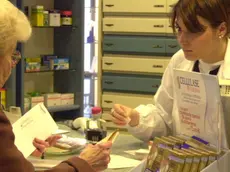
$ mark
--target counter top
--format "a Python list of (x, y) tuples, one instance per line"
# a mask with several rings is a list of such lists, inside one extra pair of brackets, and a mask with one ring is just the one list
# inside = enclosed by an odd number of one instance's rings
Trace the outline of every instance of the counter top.
[[(114, 154), (126, 157), (126, 158), (130, 158), (135, 159), (135, 156), (124, 152), (125, 151), (130, 150), (145, 149), (147, 148), (147, 144), (139, 140), (131, 135), (127, 132), (123, 131), (120, 131), (120, 135), (117, 138), (113, 145), (111, 154)], [(63, 160), (67, 159), (72, 156), (75, 156), (73, 155), (61, 155), (57, 156), (51, 155), (53, 156), (48, 155), (44, 158), (46, 159), (59, 160)], [(84, 138), (84, 137), (83, 133), (76, 130), (71, 130), (71, 133), (65, 134), (71, 137), (73, 137)], [(104, 171), (106, 172), (127, 172), (131, 170), (133, 168), (124, 168), (122, 169), (108, 169)], [(60, 128), (60, 129), (69, 130), (70, 130), (68, 127), (59, 124)], [(112, 131), (107, 131), (110, 132)]]

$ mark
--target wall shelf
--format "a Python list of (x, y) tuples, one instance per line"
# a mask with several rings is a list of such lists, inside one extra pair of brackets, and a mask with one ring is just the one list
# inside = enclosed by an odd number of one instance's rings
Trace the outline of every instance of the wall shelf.
[(47, 107), (47, 110), (51, 113), (56, 112), (60, 112), (67, 111), (76, 110), (80, 109), (80, 105), (63, 105), (61, 106)]
[[(84, 0), (47, 0), (15, 0), (17, 5), (21, 10), (25, 10), (25, 7), (30, 7), (38, 4), (44, 6), (44, 9), (57, 9), (61, 11), (65, 10), (69, 10), (73, 12), (72, 19), (74, 25), (68, 26), (60, 26), (56, 27), (50, 26), (32, 26), (35, 31), (30, 39), (25, 43), (19, 43), (17, 48), (22, 54), (22, 59), (17, 68), (17, 73), (16, 106), (20, 106), (23, 114), (26, 110), (27, 104), (25, 97), (27, 93), (35, 91), (45, 93), (50, 93), (54, 92), (63, 94), (68, 93), (74, 93), (74, 105), (51, 107), (47, 108), (51, 112), (54, 119), (60, 118), (65, 119), (74, 119), (83, 115), (83, 98), (84, 90), (83, 92), (84, 80), (84, 9)], [(24, 62), (25, 58), (40, 57), (41, 54), (51, 54), (60, 57), (69, 57), (69, 70), (51, 70), (48, 68), (41, 68), (40, 71), (26, 72), (26, 66)]]
[(25, 73), (29, 74), (34, 73), (40, 73), (53, 72), (66, 72), (64, 71), (74, 72), (77, 70), (75, 69), (66, 69), (64, 70), (47, 70), (33, 71), (29, 72), (25, 71)]
[(77, 26), (31, 26), (34, 28), (77, 28)]

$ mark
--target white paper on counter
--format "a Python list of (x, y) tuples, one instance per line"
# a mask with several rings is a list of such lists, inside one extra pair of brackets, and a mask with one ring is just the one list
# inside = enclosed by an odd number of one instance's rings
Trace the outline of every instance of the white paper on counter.
[(44, 140), (54, 133), (58, 128), (58, 127), (48, 111), (43, 104), (44, 103), (40, 103), (34, 107), (29, 111), (13, 124), (13, 130), (15, 137), (15, 144), (17, 147), (22, 153), (26, 158), (36, 149), (33, 145), (33, 141), (35, 137), (39, 139)]
[(59, 129), (57, 130), (53, 133), (51, 134), (56, 135), (64, 134), (69, 133), (71, 132), (69, 130), (65, 130)]
[(138, 154), (147, 155), (149, 154), (149, 150), (147, 149), (140, 149), (136, 150), (128, 150), (123, 152), (127, 153), (131, 155), (135, 155), (134, 156)]
[(42, 159), (32, 158), (28, 158), (28, 161), (30, 161), (36, 169), (42, 168), (43, 169), (50, 169), (56, 166), (62, 162), (61, 160), (56, 160)]
[(133, 159), (128, 158), (118, 155), (111, 155), (110, 158), (111, 156), (111, 160), (108, 166), (109, 169), (113, 169), (128, 168), (134, 167), (138, 165), (138, 163), (139, 165), (141, 161)]

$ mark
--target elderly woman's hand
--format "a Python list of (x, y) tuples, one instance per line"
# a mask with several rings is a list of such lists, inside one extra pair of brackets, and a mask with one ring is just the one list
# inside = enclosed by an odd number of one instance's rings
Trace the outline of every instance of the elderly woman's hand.
[(79, 157), (83, 159), (89, 163), (95, 171), (102, 171), (106, 169), (107, 168), (110, 161), (110, 149), (112, 146), (112, 142), (106, 142), (108, 143), (104, 143), (93, 145), (88, 145), (82, 152)]
[(43, 153), (44, 153), (46, 148), (52, 146), (56, 144), (54, 143), (58, 142), (56, 141), (62, 137), (59, 135), (53, 135), (49, 137), (48, 137), (45, 141), (35, 138), (33, 142), (33, 144), (36, 148), (36, 150), (31, 154), (32, 156), (41, 157)]

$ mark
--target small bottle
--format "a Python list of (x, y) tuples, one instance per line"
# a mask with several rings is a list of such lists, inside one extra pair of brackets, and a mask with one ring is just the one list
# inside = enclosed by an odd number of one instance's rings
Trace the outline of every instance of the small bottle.
[(43, 11), (44, 19), (44, 26), (49, 26), (49, 11)]
[(101, 116), (102, 110), (100, 107), (94, 107), (90, 110), (92, 111), (91, 115), (92, 114), (91, 118), (94, 120), (98, 120)]
[(62, 11), (61, 14), (61, 24), (64, 26), (71, 26), (72, 24), (72, 11)]
[(44, 26), (44, 17), (43, 13), (44, 9), (44, 6), (38, 5), (37, 6), (33, 6), (32, 8), (31, 15), (31, 20), (32, 20), (31, 22), (33, 26)]
[(49, 25), (54, 27), (58, 27), (61, 26), (61, 21), (60, 12), (57, 10), (50, 10), (49, 13)]
[(101, 119), (101, 117), (102, 109), (99, 107), (93, 107), (91, 110), (91, 119), (87, 120), (85, 134), (86, 132), (86, 138), (89, 142), (93, 143), (93, 144), (98, 142), (104, 138), (105, 138), (107, 133), (105, 125), (105, 121)]

